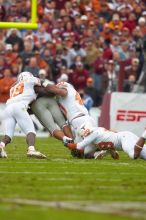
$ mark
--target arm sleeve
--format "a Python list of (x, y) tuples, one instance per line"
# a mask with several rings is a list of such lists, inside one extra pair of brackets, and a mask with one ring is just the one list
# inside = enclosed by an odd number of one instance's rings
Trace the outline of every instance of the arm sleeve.
[(86, 137), (85, 138), (84, 140), (78, 143), (77, 144), (77, 149), (79, 150), (83, 149), (88, 145), (90, 144), (97, 139), (98, 133), (97, 131), (93, 131), (91, 134)]

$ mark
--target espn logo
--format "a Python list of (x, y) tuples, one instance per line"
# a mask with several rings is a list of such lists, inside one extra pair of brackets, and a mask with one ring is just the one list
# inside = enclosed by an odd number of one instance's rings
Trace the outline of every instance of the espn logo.
[(135, 111), (127, 110), (129, 111), (125, 110), (119, 110), (117, 111), (116, 120), (119, 121), (134, 121), (139, 122), (142, 118), (146, 118), (146, 111)]

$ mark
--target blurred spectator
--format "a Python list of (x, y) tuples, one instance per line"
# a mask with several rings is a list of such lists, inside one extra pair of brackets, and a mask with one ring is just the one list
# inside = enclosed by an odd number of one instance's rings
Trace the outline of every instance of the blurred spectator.
[(72, 72), (69, 76), (69, 81), (77, 90), (82, 89), (84, 89), (86, 86), (86, 81), (89, 76), (89, 72), (85, 69), (83, 64), (82, 62), (78, 62), (74, 65), (76, 65), (74, 70), (73, 73)]
[(36, 57), (31, 57), (29, 61), (29, 64), (28, 65), (24, 67), (24, 71), (30, 72), (36, 77), (38, 77), (38, 73), (40, 68), (39, 68), (38, 64), (37, 59)]
[(46, 44), (45, 43), (48, 41), (51, 41), (52, 39), (51, 35), (50, 34), (46, 32), (46, 29), (44, 25), (41, 25), (36, 34), (37, 34), (38, 39), (42, 46)]
[(112, 32), (109, 24), (107, 23), (105, 23), (103, 27), (103, 29), (100, 34), (104, 39), (105, 40), (109, 41), (110, 42), (112, 38)]
[(1, 54), (0, 59), (0, 78), (3, 78), (3, 75), (4, 71), (7, 67), (6, 61), (4, 57), (4, 53), (3, 56)]
[(89, 77), (90, 78), (87, 78), (85, 90), (84, 90), (86, 94), (90, 96), (93, 100), (93, 106), (100, 106), (102, 102), (102, 99), (101, 92), (97, 90), (94, 86), (94, 82), (93, 78)]
[(107, 3), (107, 1), (100, 1), (100, 10), (98, 14), (99, 17), (103, 17), (106, 21), (106, 22), (110, 21), (111, 17), (112, 17), (111, 12), (109, 9), (109, 7)]
[(48, 84), (52, 84), (53, 86), (54, 82), (48, 79), (49, 77), (49, 76), (46, 70), (44, 69), (40, 69), (38, 75), (38, 76), (41, 80), (41, 82), (44, 82), (44, 80), (48, 82)]
[(68, 82), (68, 77), (69, 79), (68, 74), (68, 68), (67, 67), (62, 65), (61, 67), (60, 65), (59, 72), (59, 77), (57, 79), (57, 83), (62, 82), (63, 81)]
[(142, 34), (142, 36), (145, 36), (146, 34), (146, 19), (144, 17), (140, 17), (138, 20), (138, 24)]
[(14, 83), (16, 80), (14, 77), (13, 79), (11, 73), (10, 69), (5, 69), (3, 73), (4, 77), (1, 79), (0, 80), (0, 102), (4, 102), (5, 103), (9, 97), (9, 92), (11, 87)]
[(4, 21), (6, 16), (6, 10), (4, 4), (4, 0), (0, 0), (0, 21)]
[(59, 10), (65, 7), (65, 3), (69, 1), (66, 0), (59, 0), (55, 1), (56, 3), (56, 9)]
[(109, 23), (109, 27), (113, 30), (117, 29), (116, 28), (120, 30), (122, 29), (123, 25), (122, 20), (121, 22), (120, 17), (118, 13), (114, 13), (112, 16), (112, 19)]
[(139, 71), (138, 73), (139, 69), (139, 59), (137, 58), (133, 58), (131, 61), (131, 66), (129, 66), (126, 68), (125, 69), (125, 79), (127, 80), (132, 76), (133, 76), (133, 80), (135, 83), (137, 78), (139, 75)]
[(73, 47), (73, 48), (69, 50), (73, 53), (71, 54), (75, 54), (81, 56), (82, 58), (86, 57), (86, 50), (85, 52), (84, 48), (82, 48), (79, 42), (74, 42)]
[(121, 43), (121, 49), (120, 56), (121, 60), (126, 60), (130, 58), (129, 47), (129, 42), (125, 42), (127, 41)]
[(97, 55), (98, 51), (96, 44), (97, 43), (94, 43), (92, 39), (89, 38), (86, 42), (85, 48), (86, 54), (86, 56), (84, 60), (85, 64), (88, 68), (88, 69), (92, 69), (92, 62), (93, 64), (95, 60)]
[(15, 64), (12, 64), (10, 69), (11, 71), (12, 77), (17, 78), (18, 74), (22, 71), (19, 71), (19, 65)]
[(107, 63), (106, 65), (105, 63), (105, 69), (102, 80), (102, 89), (103, 93), (108, 92), (112, 92), (117, 91), (117, 85), (118, 77), (115, 70), (115, 65), (113, 60), (109, 60)]
[(16, 60), (16, 64), (18, 67), (18, 73), (22, 72), (24, 68), (24, 66), (22, 58), (20, 55), (18, 55)]
[(48, 65), (46, 61), (45, 63), (45, 60), (41, 58), (39, 50), (35, 50), (34, 53), (35, 58), (36, 56), (38, 67), (41, 69), (47, 69)]
[(56, 81), (59, 76), (60, 72), (60, 67), (63, 66), (67, 66), (67, 64), (66, 60), (61, 57), (61, 51), (62, 50), (58, 51), (56, 55), (52, 61), (52, 76), (54, 81)]
[(16, 59), (18, 55), (17, 53), (13, 52), (13, 48), (11, 44), (6, 44), (5, 50), (6, 50), (5, 54), (5, 58), (8, 66), (12, 65), (12, 64), (16, 63)]
[(134, 12), (130, 12), (127, 19), (124, 21), (123, 22), (123, 26), (128, 28), (130, 32), (131, 34), (134, 29), (135, 29), (136, 25), (136, 16)]
[(94, 85), (96, 89), (100, 90), (102, 85), (101, 86), (102, 82), (102, 76), (104, 72), (104, 64), (105, 60), (103, 58), (103, 49), (101, 48), (98, 49), (97, 57), (94, 63), (93, 64), (93, 72), (92, 76), (94, 79)]
[(82, 89), (83, 90), (78, 90), (78, 94), (79, 93), (81, 98), (82, 98), (84, 106), (86, 107), (88, 111), (90, 110), (93, 105), (93, 101), (92, 97), (85, 93), (86, 92)]
[(8, 44), (9, 44), (13, 45), (18, 44), (19, 48), (19, 52), (23, 51), (24, 47), (24, 43), (21, 37), (19, 37), (18, 30), (14, 28), (10, 30), (9, 34), (6, 38), (5, 42)]
[(27, 65), (30, 59), (33, 55), (33, 46), (31, 42), (26, 40), (24, 42), (24, 50), (20, 53), (20, 57), (21, 56), (23, 61), (23, 65)]
[(113, 53), (116, 52), (120, 53), (122, 50), (120, 42), (120, 38), (119, 37), (115, 35), (115, 36), (112, 37), (112, 41), (111, 42), (110, 47)]
[(124, 87), (123, 91), (126, 92), (133, 92), (135, 83), (135, 77), (132, 75), (130, 75), (127, 80), (124, 80), (124, 84), (123, 89)]
[(65, 46), (64, 46), (62, 51), (61, 58), (65, 60), (66, 60), (67, 66), (68, 67), (70, 68), (73, 63), (75, 58), (77, 54), (74, 50), (70, 49)]
[(48, 64), (50, 64), (48, 65), (52, 64), (52, 61), (53, 57), (50, 50), (46, 48), (43, 52), (41, 56), (44, 61)]

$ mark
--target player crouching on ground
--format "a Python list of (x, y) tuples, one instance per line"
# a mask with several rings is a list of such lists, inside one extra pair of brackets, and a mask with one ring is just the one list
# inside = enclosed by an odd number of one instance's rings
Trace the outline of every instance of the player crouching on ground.
[(26, 140), (28, 147), (27, 156), (31, 157), (40, 158), (46, 158), (46, 156), (38, 151), (36, 151), (34, 146), (35, 144), (35, 135), (36, 137), (34, 125), (27, 111), (28, 107), (29, 104), (37, 98), (36, 90), (40, 88), (44, 89), (45, 88), (41, 87), (40, 80), (32, 75), (30, 72), (23, 72), (18, 75), (18, 76), (17, 80), (15, 84), (10, 90), (10, 97), (6, 103), (5, 116), (4, 120), (5, 124), (5, 135), (0, 143), (0, 157), (5, 158), (7, 158), (7, 154), (5, 150), (5, 146), (10, 143), (12, 138), (14, 135), (14, 131), (16, 124), (17, 123), (25, 134), (26, 134)]
[[(98, 159), (104, 156), (102, 151), (105, 151), (104, 153), (108, 153), (104, 150), (109, 150), (111, 154), (114, 159), (119, 159), (119, 156), (116, 150), (122, 150), (132, 159), (134, 159), (134, 146), (138, 140), (138, 136), (137, 136), (131, 132), (128, 131), (118, 132), (109, 131), (102, 127), (92, 127), (87, 124), (84, 123), (79, 129), (80, 136), (84, 139), (82, 141), (76, 144), (74, 144), (68, 143), (67, 146), (69, 149), (73, 149), (84, 150), (84, 154), (93, 154), (95, 159)], [(146, 145), (144, 145), (140, 153), (139, 159), (140, 158), (146, 160)], [(102, 155), (99, 154), (99, 152), (96, 152), (97, 149), (100, 150)]]

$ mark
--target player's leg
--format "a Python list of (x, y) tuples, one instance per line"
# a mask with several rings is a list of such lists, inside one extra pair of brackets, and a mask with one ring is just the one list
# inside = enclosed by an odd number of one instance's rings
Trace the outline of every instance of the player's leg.
[(123, 131), (125, 132), (118, 132), (118, 135), (121, 140), (122, 148), (125, 153), (129, 155), (128, 156), (132, 159), (134, 159), (134, 146), (138, 139), (138, 135), (137, 137), (134, 133), (127, 131)]
[(26, 108), (22, 105), (18, 107), (20, 108), (15, 109), (15, 119), (22, 130), (26, 135), (26, 142), (28, 146), (28, 150), (27, 155), (28, 156), (42, 159), (45, 158), (47, 157), (41, 153), (40, 152), (35, 150), (35, 135), (36, 137), (34, 125), (32, 120), (28, 113)]
[[(31, 105), (31, 108), (33, 112), (36, 116), (38, 119), (47, 130), (48, 128), (48, 130), (52, 136), (58, 139), (63, 141), (64, 139), (68, 139), (67, 138), (62, 130), (57, 126), (55, 122), (54, 117), (58, 117), (57, 114), (59, 113), (56, 110), (56, 104), (54, 99), (54, 101), (49, 98), (43, 97), (42, 97), (38, 99)], [(50, 111), (49, 106), (52, 106), (52, 111), (54, 116), (53, 118), (52, 113)], [(61, 118), (60, 121), (62, 120)], [(64, 118), (63, 120), (65, 121)], [(57, 107), (58, 109), (58, 106)], [(60, 109), (59, 110), (60, 112)], [(62, 118), (62, 115), (61, 116)]]
[(7, 158), (7, 154), (5, 150), (5, 146), (10, 143), (12, 138), (14, 134), (14, 131), (16, 123), (15, 119), (13, 117), (13, 109), (10, 105), (6, 107), (5, 112), (4, 120), (5, 134), (2, 138), (1, 142), (0, 143), (0, 157), (5, 158)]
[(66, 136), (72, 139), (73, 139), (73, 136), (70, 126), (67, 124), (62, 112), (61, 111), (57, 102), (55, 102), (57, 101), (53, 99), (49, 99), (48, 105), (48, 109), (49, 109), (54, 119), (54, 120), (57, 124), (63, 131), (63, 132), (65, 135)]

